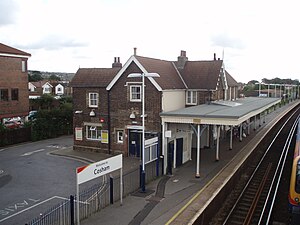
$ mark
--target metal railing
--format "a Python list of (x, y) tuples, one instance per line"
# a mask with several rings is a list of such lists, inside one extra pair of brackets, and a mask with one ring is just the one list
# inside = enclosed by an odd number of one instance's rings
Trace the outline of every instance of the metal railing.
[[(84, 190), (79, 193), (79, 210), (80, 220), (88, 219), (88, 217), (120, 199), (120, 176), (110, 177), (110, 179), (105, 179), (100, 185), (99, 183)], [(76, 196), (70, 196), (70, 199), (65, 200), (49, 209), (49, 210), (32, 220), (25, 225), (73, 225), (77, 223), (75, 214), (77, 211), (77, 204), (74, 204), (77, 200)], [(139, 180), (140, 173), (139, 168), (134, 170), (130, 171), (123, 175), (123, 196), (125, 196), (136, 191), (140, 188), (140, 178)], [(161, 175), (162, 170), (161, 165), (158, 168), (156, 160), (146, 165), (146, 181), (149, 182), (157, 178), (157, 175)]]

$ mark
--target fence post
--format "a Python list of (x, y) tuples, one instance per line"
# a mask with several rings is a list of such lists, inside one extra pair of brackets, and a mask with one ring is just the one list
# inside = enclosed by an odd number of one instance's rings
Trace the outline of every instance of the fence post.
[(162, 172), (161, 170), (162, 174), (161, 174), (163, 177), (164, 173), (164, 155), (161, 155), (160, 158), (162, 160), (161, 165), (162, 163)]
[(110, 176), (110, 204), (113, 204), (114, 200), (113, 199), (113, 190), (114, 192), (113, 183), (113, 177)]
[(70, 225), (75, 225), (75, 220), (74, 205), (74, 196), (72, 195), (70, 195)]
[(139, 169), (140, 174), (139, 172), (140, 176), (140, 180), (139, 178), (140, 182), (140, 188), (142, 188), (142, 165), (140, 165), (140, 171)]

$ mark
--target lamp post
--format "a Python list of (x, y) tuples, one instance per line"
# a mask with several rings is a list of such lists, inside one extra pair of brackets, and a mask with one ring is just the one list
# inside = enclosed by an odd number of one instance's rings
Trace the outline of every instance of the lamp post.
[(141, 191), (144, 192), (145, 192), (145, 152), (145, 77), (160, 77), (160, 75), (156, 73), (132, 73), (127, 76), (128, 78), (141, 77), (142, 79), (142, 165), (141, 184)]

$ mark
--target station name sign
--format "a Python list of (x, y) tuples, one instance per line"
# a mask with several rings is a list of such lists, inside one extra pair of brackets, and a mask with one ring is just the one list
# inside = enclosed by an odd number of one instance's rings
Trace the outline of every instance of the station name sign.
[(77, 183), (78, 185), (86, 182), (93, 179), (104, 175), (110, 173), (114, 171), (122, 168), (122, 154), (116, 156), (114, 156), (89, 165), (81, 167), (76, 168), (77, 176)]

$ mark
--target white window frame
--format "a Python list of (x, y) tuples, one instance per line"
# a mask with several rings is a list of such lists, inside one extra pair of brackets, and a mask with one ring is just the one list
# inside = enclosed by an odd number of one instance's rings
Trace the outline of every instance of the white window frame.
[(22, 60), (22, 63), (21, 68), (22, 72), (26, 72), (26, 66), (27, 68), (26, 64), (26, 61), (24, 60)]
[[(142, 100), (142, 85), (130, 85), (130, 101), (133, 102), (141, 102)], [(133, 88), (139, 88), (139, 92), (135, 92), (134, 93)], [(137, 98), (138, 96), (139, 94), (139, 98)], [(134, 97), (135, 96), (137, 97)]]
[(157, 143), (147, 146), (145, 146), (145, 163), (147, 164), (157, 159), (158, 157), (157, 152), (158, 148), (158, 144)]
[(189, 105), (196, 105), (197, 103), (197, 91), (192, 91), (188, 90), (186, 93), (186, 104)]
[(86, 139), (89, 140), (93, 140), (100, 141), (102, 140), (101, 136), (101, 132), (102, 128), (101, 126), (95, 126), (87, 125), (86, 128)]
[(44, 89), (44, 93), (46, 94), (50, 94), (51, 92), (51, 88), (49, 86), (45, 86)]
[(122, 144), (124, 141), (124, 131), (122, 130), (117, 130), (117, 143), (118, 143)]
[(88, 96), (89, 107), (96, 108), (98, 108), (99, 97), (99, 93), (94, 92), (90, 92), (89, 91)]

